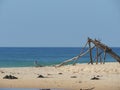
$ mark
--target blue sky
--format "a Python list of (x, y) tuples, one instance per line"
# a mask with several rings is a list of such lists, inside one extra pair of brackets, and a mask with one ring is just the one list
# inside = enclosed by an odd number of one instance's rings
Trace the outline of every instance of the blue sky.
[(113, 47), (117, 46), (118, 47), (120, 46), (120, 42), (119, 38), (120, 32), (120, 1), (118, 0), (0, 0), (0, 47), (79, 47), (84, 45), (88, 37), (99, 39), (106, 44)]

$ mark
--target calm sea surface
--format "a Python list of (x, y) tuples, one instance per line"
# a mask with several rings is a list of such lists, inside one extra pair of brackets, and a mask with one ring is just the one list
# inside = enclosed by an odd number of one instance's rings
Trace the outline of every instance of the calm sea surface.
[[(80, 53), (81, 49), (80, 47), (71, 47), (73, 48), (67, 47), (42, 47), (32, 48), (28, 48), (24, 47), (26, 48), (20, 47), (22, 48), (18, 47), (20, 48), (12, 47), (0, 47), (0, 67), (25, 67), (34, 66), (34, 62), (36, 61), (41, 65), (45, 66), (58, 64), (59, 63), (63, 61), (71, 58), (78, 55)], [(89, 60), (89, 54), (88, 54), (83, 57), (79, 59), (79, 63), (87, 63)], [(108, 54), (106, 60), (108, 62), (115, 62), (116, 60), (111, 57)], [(116, 47), (117, 48), (112, 48), (114, 52), (116, 52), (119, 56), (120, 54), (120, 48)], [(95, 57), (95, 50), (92, 52)]]

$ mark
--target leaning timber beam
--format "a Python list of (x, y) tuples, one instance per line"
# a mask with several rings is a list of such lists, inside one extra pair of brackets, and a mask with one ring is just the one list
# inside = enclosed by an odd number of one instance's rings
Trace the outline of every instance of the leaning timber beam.
[(118, 56), (115, 52), (111, 51), (112, 52), (106, 52), (114, 58), (120, 63), (120, 56)]
[[(60, 67), (72, 61), (77, 60), (81, 57), (87, 54), (90, 50), (89, 48), (86, 52), (82, 53), (77, 56), (63, 62), (58, 65), (56, 65), (56, 67)], [(95, 47), (94, 45), (92, 48), (91, 46), (91, 50)]]
[(105, 45), (99, 41), (97, 40), (93, 40), (89, 38), (88, 37), (88, 41), (91, 42), (97, 47), (103, 50), (115, 59), (120, 63), (120, 56), (118, 55), (114, 52), (113, 52), (111, 48)]
[(103, 44), (99, 41), (97, 40), (93, 40), (89, 38), (88, 37), (88, 41), (91, 42), (95, 45), (97, 45), (95, 46), (103, 50), (109, 51), (113, 50), (107, 46)]
[(96, 47), (96, 64), (98, 64), (98, 59), (99, 49), (100, 48)]
[(93, 64), (92, 55), (91, 43), (92, 42), (88, 41), (89, 42), (89, 46), (90, 54), (90, 63)]
[(103, 64), (105, 64), (106, 54), (106, 52), (104, 52), (104, 60)]
[[(82, 55), (80, 54), (84, 53), (84, 51), (88, 43), (87, 41), (85, 45), (81, 50), (81, 51), (79, 55)], [(75, 61), (73, 64), (74, 65), (77, 63), (78, 59), (76, 60)], [(79, 57), (78, 56), (78, 58), (79, 58)]]

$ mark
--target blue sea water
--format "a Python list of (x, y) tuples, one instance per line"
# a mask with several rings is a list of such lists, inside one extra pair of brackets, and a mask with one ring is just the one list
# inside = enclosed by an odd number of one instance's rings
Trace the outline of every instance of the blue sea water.
[[(50, 65), (54, 65), (71, 58), (78, 55), (80, 53), (81, 49), (80, 47), (0, 47), (0, 67), (29, 67), (34, 66), (34, 61), (36, 61), (41, 65), (46, 66)], [(85, 55), (84, 57), (80, 58), (78, 62), (81, 63), (88, 63), (89, 61), (89, 54)], [(108, 55), (107, 54), (106, 62), (116, 62), (116, 60), (111, 57)], [(112, 48), (114, 52), (116, 52), (119, 56), (120, 54), (120, 49), (119, 47), (116, 47)], [(94, 56), (95, 54), (95, 50), (91, 53), (93, 53)]]

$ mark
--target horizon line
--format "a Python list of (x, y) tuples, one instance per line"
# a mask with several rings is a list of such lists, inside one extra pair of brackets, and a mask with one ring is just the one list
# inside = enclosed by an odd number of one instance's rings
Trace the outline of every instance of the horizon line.
[[(0, 46), (0, 48), (81, 48), (82, 46), (77, 47), (79, 46)], [(114, 48), (118, 47), (119, 49), (120, 46), (112, 46), (112, 48)], [(88, 47), (88, 46), (87, 45), (87, 47)]]

